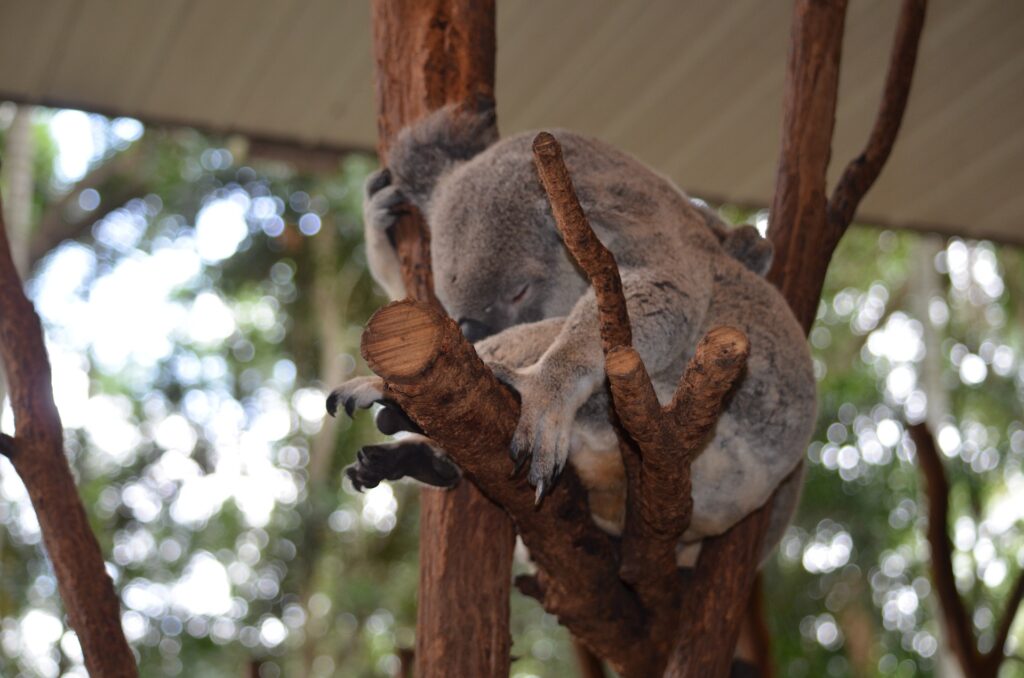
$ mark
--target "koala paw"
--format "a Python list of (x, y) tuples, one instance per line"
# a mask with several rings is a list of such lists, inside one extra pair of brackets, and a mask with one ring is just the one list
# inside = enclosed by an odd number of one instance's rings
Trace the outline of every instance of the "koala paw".
[(382, 401), (384, 385), (383, 380), (376, 376), (367, 376), (350, 379), (336, 389), (328, 396), (326, 404), (327, 412), (332, 416), (336, 416), (340, 403), (349, 417), (353, 416), (355, 409), (369, 409), (374, 403)]
[(384, 168), (371, 174), (367, 179), (364, 186), (364, 217), (369, 225), (380, 231), (387, 231), (404, 212), (404, 207), (408, 202), (406, 197), (392, 181), (392, 175), (389, 169)]
[(461, 476), (459, 468), (423, 436), (412, 436), (397, 442), (366, 446), (357, 453), (357, 461), (345, 469), (345, 474), (357, 491), (375, 487), (383, 480), (398, 480), (404, 477), (410, 477), (427, 485), (445, 488), (455, 487)]
[(503, 365), (491, 363), (490, 367), (498, 379), (519, 393), (521, 404), (520, 418), (510, 446), (509, 453), (515, 465), (514, 474), (518, 472), (530, 457), (528, 480), (536, 489), (536, 503), (540, 502), (553, 486), (568, 460), (572, 430), (577, 408), (562, 394), (560, 389), (548, 383), (538, 373), (525, 370), (513, 370)]
[(368, 409), (375, 403), (383, 406), (375, 415), (375, 423), (379, 431), (387, 435), (393, 435), (400, 432), (424, 433), (419, 426), (408, 417), (397, 404), (385, 398), (383, 394), (384, 385), (382, 380), (375, 376), (352, 378), (330, 394), (325, 405), (330, 416), (336, 416), (339, 404), (343, 407), (348, 416), (352, 417), (356, 409)]

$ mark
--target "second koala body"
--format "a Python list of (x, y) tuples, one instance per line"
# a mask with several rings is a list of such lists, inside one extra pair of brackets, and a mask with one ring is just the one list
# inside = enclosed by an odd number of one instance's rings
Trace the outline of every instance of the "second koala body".
[[(404, 131), (392, 151), (389, 176), (372, 179), (366, 208), (368, 252), (372, 272), (393, 297), (403, 296), (396, 258), (385, 233), (397, 204), (408, 199), (423, 211), (429, 223), (436, 295), (482, 356), (521, 395), (522, 415), (513, 443), (513, 457), (530, 456), (530, 480), (542, 495), (568, 460), (590, 491), (595, 518), (609, 531), (621, 530), (625, 493), (621, 460), (609, 413), (595, 300), (589, 285), (564, 248), (533, 165), (530, 134), (520, 134), (492, 144), (493, 131), (486, 116), (459, 117), (448, 110)], [(711, 214), (696, 206), (674, 185), (631, 157), (603, 143), (570, 132), (556, 131), (574, 185), (594, 231), (614, 255), (621, 272), (635, 343), (663, 403), (670, 398), (701, 336), (715, 326), (732, 325), (746, 332), (752, 348), (744, 376), (720, 418), (713, 438), (694, 463), (692, 478), (694, 508), (687, 543), (721, 533), (762, 505), (788, 477), (786, 497), (776, 505), (775, 531), (785, 525), (799, 488), (798, 468), (812, 427), (815, 408), (814, 378), (803, 332), (779, 292), (750, 268), (762, 268), (766, 260), (743, 264), (741, 258), (763, 246), (747, 237), (737, 245)]]

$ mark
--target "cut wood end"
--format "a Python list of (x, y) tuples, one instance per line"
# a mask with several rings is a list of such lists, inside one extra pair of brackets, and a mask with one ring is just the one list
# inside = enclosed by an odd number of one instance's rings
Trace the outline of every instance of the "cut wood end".
[(697, 348), (696, 355), (698, 361), (703, 362), (711, 361), (722, 362), (745, 361), (749, 354), (750, 346), (745, 333), (735, 327), (727, 326), (722, 326), (711, 329), (704, 337)]
[(392, 303), (378, 310), (371, 318), (362, 337), (361, 352), (371, 369), (385, 380), (401, 380), (418, 375), (431, 365), (440, 350), (444, 318), (437, 310), (425, 303), (406, 300)]
[(532, 147), (535, 155), (548, 157), (552, 157), (560, 154), (561, 149), (559, 143), (550, 132), (542, 131), (535, 136)]
[(628, 377), (644, 367), (643, 366), (640, 356), (631, 346), (616, 346), (609, 351), (606, 357), (606, 372), (610, 378), (623, 378)]

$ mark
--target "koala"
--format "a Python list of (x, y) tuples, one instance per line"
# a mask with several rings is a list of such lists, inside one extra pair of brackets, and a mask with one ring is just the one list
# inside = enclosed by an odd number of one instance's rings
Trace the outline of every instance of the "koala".
[[(442, 109), (401, 132), (391, 150), (389, 166), (367, 180), (364, 208), (368, 260), (374, 277), (393, 299), (406, 296), (389, 230), (406, 203), (422, 211), (429, 225), (436, 296), (496, 375), (521, 396), (521, 414), (509, 452), (517, 468), (529, 464), (528, 478), (540, 501), (568, 462), (572, 464), (586, 487), (595, 521), (611, 533), (622, 531), (626, 485), (617, 440), (609, 415), (609, 401), (594, 293), (563, 245), (532, 160), (532, 131), (498, 141), (493, 110)], [(568, 131), (555, 130), (580, 201), (597, 236), (611, 250), (619, 266), (636, 349), (647, 367), (660, 402), (669, 402), (701, 336), (718, 325), (732, 325), (747, 333), (751, 349), (744, 376), (731, 394), (709, 442), (692, 464), (693, 515), (683, 543), (697, 546), (703, 538), (720, 534), (761, 506), (783, 485), (772, 519), (770, 545), (780, 537), (796, 503), (802, 478), (802, 458), (815, 418), (815, 381), (804, 333), (780, 293), (763, 278), (771, 260), (771, 246), (750, 226), (730, 230), (713, 212), (693, 202), (671, 182), (632, 157), (600, 141)], [(459, 478), (450, 461), (395, 407), (384, 407), (377, 422), (384, 432), (413, 431), (412, 437), (365, 449), (347, 473), (357, 488), (407, 475), (433, 485), (449, 486)], [(364, 408), (382, 400), (382, 383), (377, 377), (363, 377), (344, 383), (329, 399), (328, 410)]]

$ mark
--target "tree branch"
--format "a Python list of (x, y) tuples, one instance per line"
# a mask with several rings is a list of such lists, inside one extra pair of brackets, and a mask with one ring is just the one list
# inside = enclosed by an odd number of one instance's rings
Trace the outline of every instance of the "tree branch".
[(5, 447), (17, 446), (18, 454), (9, 457), (26, 488), (38, 519), (46, 551), (51, 560), (70, 623), (77, 632), (89, 673), (96, 676), (136, 676), (135, 660), (122, 632), (119, 605), (98, 544), (91, 530), (64, 452), (62, 427), (53, 399), (50, 368), (39, 318), (25, 294), (13, 263), (3, 221), (0, 216), (0, 353), (7, 379), (16, 428), (14, 440), (5, 439)]
[(889, 66), (879, 109), (865, 149), (847, 165), (833, 193), (828, 206), (828, 221), (840, 236), (850, 224), (861, 200), (878, 177), (891, 152), (902, 121), (909, 95), (918, 50), (918, 46), (923, 27), (927, 0), (904, 0), (894, 37)]
[(948, 533), (949, 511), (949, 486), (941, 458), (936, 448), (933, 436), (924, 424), (917, 424), (909, 427), (909, 433), (915, 445), (919, 465), (924, 479), (928, 502), (928, 519), (927, 538), (929, 543), (933, 584), (938, 597), (951, 647), (966, 675), (979, 675), (980, 658), (971, 625), (971, 617), (957, 589), (952, 560), (953, 545)]
[(586, 273), (594, 289), (597, 300), (600, 331), (605, 353), (618, 346), (630, 346), (632, 342), (631, 327), (618, 268), (613, 255), (600, 241), (592, 229), (582, 209), (563, 158), (560, 144), (550, 133), (540, 132), (533, 141), (533, 152), (535, 165), (551, 206), (555, 221), (567, 248), (578, 264)]
[(985, 656), (985, 662), (990, 675), (995, 676), (1001, 663), (1007, 658), (1004, 654), (1008, 638), (1019, 608), (1024, 598), (1024, 572), (1018, 574), (1017, 580), (1007, 601), (998, 625), (994, 643), (991, 650)]

